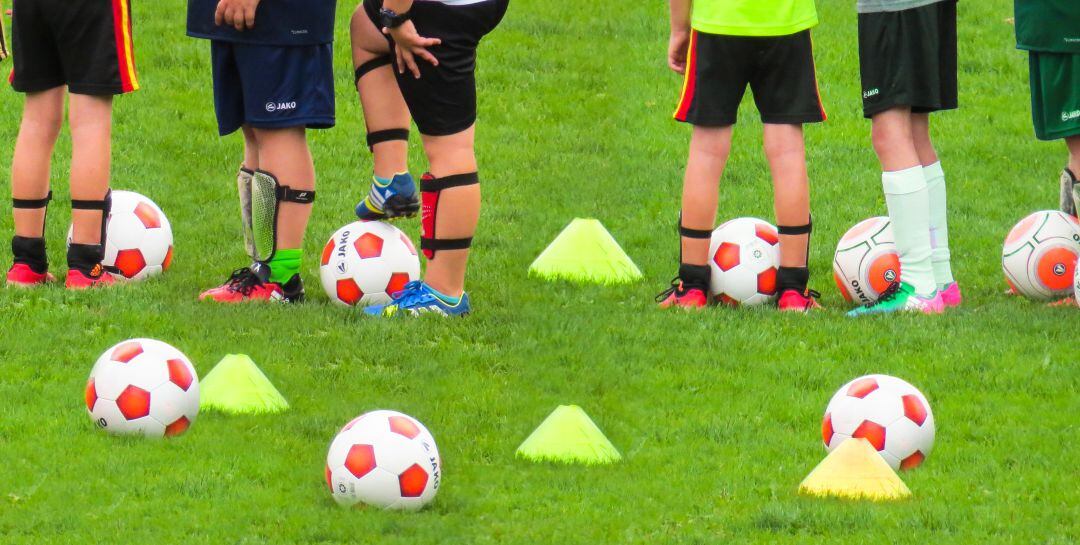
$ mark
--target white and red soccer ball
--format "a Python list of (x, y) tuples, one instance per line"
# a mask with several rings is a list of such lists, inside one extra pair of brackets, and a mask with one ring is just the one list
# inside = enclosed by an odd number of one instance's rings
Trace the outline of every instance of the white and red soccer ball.
[(387, 223), (375, 221), (357, 221), (344, 226), (336, 232), (325, 245), (321, 257), (320, 276), (323, 286), (331, 301), (345, 306), (367, 306), (390, 303), (391, 295), (403, 288), (408, 282), (419, 279), (420, 263), (415, 246), (405, 233)]
[(1056, 210), (1035, 212), (1022, 220), (1008, 233), (1003, 249), (1002, 267), (1008, 284), (1015, 292), (1035, 300), (1047, 300), (1065, 298), (1072, 292), (1077, 260), (1080, 255), (1080, 224), (1075, 217)]
[(749, 217), (744, 217), (728, 221), (716, 228), (712, 234), (709, 253), (709, 265), (711, 270), (710, 293), (718, 302), (732, 306), (747, 305), (759, 305), (773, 300), (776, 294), (777, 272), (779, 265), (779, 239), (776, 227), (766, 221)]
[(91, 371), (85, 390), (85, 402), (91, 419), (102, 429), (111, 434), (142, 435), (149, 437), (169, 437), (183, 434), (196, 419), (199, 409), (199, 383), (197, 374), (189, 359), (177, 349), (163, 342), (150, 339), (131, 339), (111, 347), (98, 359)]
[(889, 217), (872, 217), (857, 224), (847, 231), (839, 242), (834, 256), (833, 269), (835, 281), (846, 301), (861, 304), (868, 304), (877, 301), (881, 294), (894, 282), (900, 281), (900, 264)]
[(885, 375), (866, 375), (845, 384), (830, 400), (823, 418), (822, 438), (826, 448), (830, 452), (849, 438), (862, 438), (867, 440), (893, 469), (911, 469), (920, 465), (932, 450), (935, 436), (935, 424), (930, 405), (924, 395), (912, 385), (898, 378)]
[[(105, 254), (102, 264), (106, 269), (126, 279), (139, 280), (160, 274), (169, 268), (172, 263), (174, 242), (170, 222), (160, 208), (148, 197), (129, 191), (116, 190), (111, 192), (112, 206), (108, 221), (105, 245)], [(67, 243), (72, 242), (70, 229)]]
[(417, 510), (431, 502), (438, 491), (441, 479), (442, 464), (434, 439), (428, 430), (417, 420), (398, 411), (376, 410), (359, 416), (342, 428), (331, 444), (327, 455), (326, 470), (326, 481), (334, 500), (341, 505), (350, 506), (361, 503), (386, 509)]

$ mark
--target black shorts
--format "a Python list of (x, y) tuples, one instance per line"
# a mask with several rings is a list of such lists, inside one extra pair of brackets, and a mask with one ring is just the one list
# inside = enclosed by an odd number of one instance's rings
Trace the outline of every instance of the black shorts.
[(747, 86), (751, 88), (762, 122), (772, 124), (801, 124), (825, 121), (826, 117), (818, 92), (810, 31), (806, 30), (792, 35), (772, 37), (749, 37), (707, 34), (696, 30), (691, 33), (684, 86), (679, 104), (674, 115), (676, 120), (702, 126), (728, 126), (736, 123), (738, 110)]
[[(475, 123), (477, 113), (475, 72), (476, 52), (480, 40), (500, 23), (508, 7), (509, 0), (486, 0), (472, 4), (447, 5), (437, 1), (415, 1), (411, 9), (412, 20), (421, 36), (441, 39), (442, 43), (428, 50), (440, 61), (437, 67), (418, 59), (417, 63), (422, 76), (417, 80), (407, 69), (403, 75), (394, 67), (399, 87), (420, 133), (429, 136), (443, 136), (463, 132)], [(378, 13), (382, 4), (381, 0), (364, 0), (365, 11), (376, 26), (381, 28)]]
[(14, 89), (20, 92), (38, 92), (66, 85), (71, 93), (89, 95), (116, 95), (138, 90), (139, 83), (135, 67), (131, 19), (130, 0), (13, 0), (12, 43), (14, 66), (11, 82)]
[(914, 113), (925, 113), (958, 108), (957, 73), (957, 13), (956, 0), (946, 1), (901, 11), (859, 14), (858, 19), (860, 63), (864, 116), (868, 118), (892, 108), (909, 106)]

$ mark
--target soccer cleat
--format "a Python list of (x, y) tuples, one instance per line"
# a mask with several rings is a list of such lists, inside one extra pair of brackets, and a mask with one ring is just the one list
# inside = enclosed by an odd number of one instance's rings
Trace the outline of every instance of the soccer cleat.
[(105, 270), (99, 263), (87, 273), (77, 269), (69, 269), (66, 276), (65, 287), (70, 290), (80, 290), (111, 285), (116, 282), (116, 278), (110, 273)]
[(936, 292), (930, 297), (926, 298), (915, 295), (912, 285), (902, 282), (893, 282), (881, 295), (877, 301), (855, 309), (847, 313), (847, 316), (852, 317), (899, 312), (917, 312), (925, 314), (941, 314), (944, 310), (944, 304), (940, 293)]
[(803, 292), (793, 289), (789, 289), (782, 292), (777, 301), (777, 307), (782, 312), (800, 312), (807, 313), (813, 310), (821, 309), (823, 307), (817, 301), (820, 297), (820, 293), (816, 291), (808, 289)]
[(458, 302), (454, 304), (449, 303), (439, 296), (436, 291), (422, 281), (411, 281), (402, 290), (391, 295), (392, 301), (384, 305), (377, 305), (365, 308), (364, 312), (368, 315), (390, 317), (401, 315), (416, 316), (427, 313), (432, 313), (450, 317), (465, 316), (471, 311), (468, 295), (463, 293)]
[(359, 219), (367, 221), (386, 219), (405, 218), (414, 216), (420, 210), (420, 203), (416, 185), (411, 175), (407, 172), (394, 175), (392, 179), (384, 184), (377, 177), (373, 179), (371, 189), (367, 197), (357, 205), (355, 211)]
[(31, 287), (46, 284), (55, 281), (55, 277), (47, 272), (41, 273), (35, 272), (29, 265), (22, 263), (14, 263), (7, 273), (7, 285), (13, 287)]
[(698, 287), (687, 287), (677, 276), (672, 282), (670, 288), (661, 293), (656, 296), (656, 300), (661, 308), (670, 308), (674, 307), (688, 309), (705, 308), (708, 304), (708, 297), (705, 289)]
[(1080, 183), (1069, 168), (1065, 168), (1062, 172), (1060, 180), (1060, 207), (1063, 212), (1072, 216), (1077, 217), (1080, 206)]
[(249, 301), (261, 301), (291, 303), (298, 303), (303, 301), (305, 297), (304, 286), (298, 273), (284, 284), (269, 282), (270, 269), (265, 263), (257, 262), (250, 266), (233, 271), (228, 280), (221, 286), (207, 290), (200, 294), (199, 299), (223, 303), (237, 303)]
[(939, 291), (943, 304), (945, 308), (951, 308), (960, 307), (962, 300), (962, 295), (957, 282), (952, 282), (943, 290)]

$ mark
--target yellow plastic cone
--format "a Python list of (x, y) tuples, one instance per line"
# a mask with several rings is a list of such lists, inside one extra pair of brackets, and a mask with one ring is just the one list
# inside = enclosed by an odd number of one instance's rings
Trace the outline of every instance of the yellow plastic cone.
[(846, 440), (828, 455), (801, 483), (799, 489), (800, 493), (816, 496), (832, 496), (853, 499), (866, 499), (874, 501), (896, 500), (911, 496), (911, 491), (868, 441), (860, 438)]
[(642, 278), (642, 273), (599, 220), (575, 218), (536, 259), (530, 266), (529, 271), (530, 275), (550, 280), (557, 279), (604, 284), (616, 284), (633, 282)]
[(612, 463), (621, 459), (621, 455), (596, 425), (581, 408), (575, 405), (563, 405), (556, 408), (519, 447), (516, 452), (517, 456), (534, 461), (550, 461), (568, 463), (580, 463), (588, 465)]
[(201, 394), (201, 407), (209, 409), (215, 409), (226, 413), (241, 414), (276, 413), (288, 409), (289, 404), (248, 355), (241, 354), (231, 354), (225, 356), (203, 379), (200, 384)]

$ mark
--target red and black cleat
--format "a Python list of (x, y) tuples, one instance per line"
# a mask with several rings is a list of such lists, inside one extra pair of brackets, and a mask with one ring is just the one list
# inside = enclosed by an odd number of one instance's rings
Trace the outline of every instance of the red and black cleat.
[(226, 282), (220, 286), (205, 291), (199, 296), (200, 300), (224, 303), (237, 303), (255, 301), (293, 303), (302, 302), (305, 294), (302, 282), (299, 275), (294, 275), (285, 285), (269, 281), (270, 268), (264, 263), (256, 263), (251, 266), (234, 271)]
[(31, 287), (46, 284), (55, 281), (55, 277), (47, 272), (37, 273), (29, 265), (22, 263), (14, 263), (8, 272), (6, 282), (8, 286), (15, 287)]
[(708, 297), (706, 293), (706, 289), (699, 287), (687, 286), (677, 278), (672, 281), (671, 287), (663, 292), (657, 295), (656, 300), (661, 308), (670, 308), (674, 307), (688, 309), (705, 308), (708, 304)]
[(808, 289), (802, 292), (794, 289), (789, 289), (782, 292), (777, 301), (777, 307), (782, 312), (800, 312), (807, 313), (811, 311), (823, 308), (817, 301), (821, 294), (813, 290)]
[(65, 283), (65, 287), (70, 290), (82, 290), (91, 288), (108, 286), (116, 283), (116, 278), (110, 273), (104, 270), (101, 264), (97, 264), (91, 269), (85, 272), (78, 269), (69, 269)]

